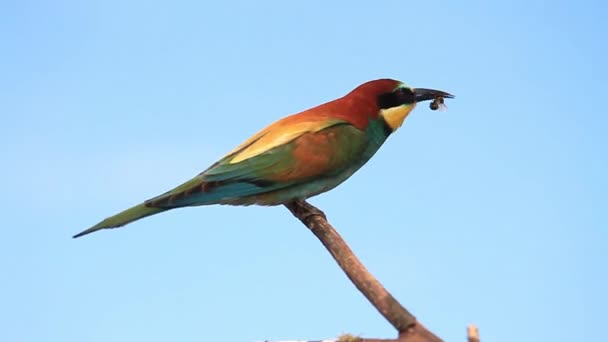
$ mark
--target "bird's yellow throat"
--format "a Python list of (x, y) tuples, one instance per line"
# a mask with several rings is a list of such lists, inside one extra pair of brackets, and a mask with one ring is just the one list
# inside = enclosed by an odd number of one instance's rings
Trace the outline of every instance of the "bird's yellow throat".
[(408, 115), (414, 108), (416, 104), (415, 103), (411, 104), (403, 105), (400, 106), (381, 110), (380, 114), (394, 132), (397, 129), (401, 126)]

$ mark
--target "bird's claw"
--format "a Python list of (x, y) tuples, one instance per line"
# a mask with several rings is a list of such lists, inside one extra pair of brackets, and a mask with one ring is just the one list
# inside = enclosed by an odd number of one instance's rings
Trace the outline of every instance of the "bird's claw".
[(327, 218), (324, 212), (312, 205), (307, 202), (307, 201), (299, 199), (300, 200), (294, 200), (289, 206), (291, 210), (295, 213), (297, 217), (307, 225), (311, 223), (314, 217), (318, 217), (326, 221)]
[(303, 217), (303, 219), (307, 222), (311, 221), (315, 218), (313, 217), (318, 217), (327, 222), (327, 218), (324, 212), (319, 209), (315, 207), (311, 206), (311, 208), (308, 208), (308, 210)]

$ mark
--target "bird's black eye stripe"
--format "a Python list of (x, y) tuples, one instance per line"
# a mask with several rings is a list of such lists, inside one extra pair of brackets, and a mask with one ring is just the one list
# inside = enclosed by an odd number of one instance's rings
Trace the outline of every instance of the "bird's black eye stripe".
[(400, 94), (399, 96), (402, 104), (409, 104), (414, 103), (416, 99), (415, 96), (414, 92), (409, 88), (401, 88), (396, 91)]
[(378, 96), (378, 104), (379, 108), (384, 109), (395, 107), (399, 105), (398, 100), (398, 98), (394, 91), (389, 93), (385, 93)]
[(415, 95), (410, 88), (400, 88), (392, 92), (381, 94), (378, 98), (378, 106), (382, 109), (386, 109), (396, 107), (405, 104), (415, 103)]

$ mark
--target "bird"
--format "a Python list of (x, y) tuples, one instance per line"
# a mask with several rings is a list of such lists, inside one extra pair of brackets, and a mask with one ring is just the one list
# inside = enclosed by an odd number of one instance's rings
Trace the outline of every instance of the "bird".
[(364, 165), (379, 149), (391, 134), (396, 131), (419, 102), (454, 97), (447, 92), (423, 88), (414, 88), (398, 80), (386, 78), (365, 82), (339, 98), (278, 120), (252, 136), (202, 172), (175, 188), (105, 219), (72, 237), (77, 238), (99, 230), (120, 227), (146, 217), (177, 208), (218, 204), (246, 206), (250, 205), (273, 206), (306, 199), (331, 190), (345, 181)]

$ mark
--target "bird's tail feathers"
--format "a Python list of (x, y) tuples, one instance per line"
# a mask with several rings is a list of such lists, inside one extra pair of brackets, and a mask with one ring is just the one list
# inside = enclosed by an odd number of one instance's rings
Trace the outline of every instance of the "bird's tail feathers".
[(92, 227), (81, 232), (73, 236), (74, 239), (102, 229), (117, 228), (142, 218), (162, 212), (169, 209), (161, 208), (149, 207), (142, 203), (121, 212), (113, 216), (107, 218)]

